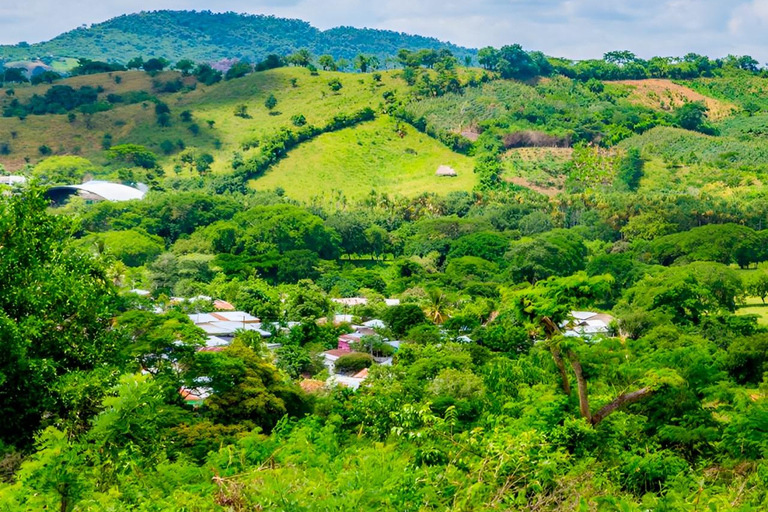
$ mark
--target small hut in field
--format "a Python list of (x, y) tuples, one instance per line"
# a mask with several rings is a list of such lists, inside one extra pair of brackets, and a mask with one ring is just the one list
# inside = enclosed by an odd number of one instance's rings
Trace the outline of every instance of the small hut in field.
[(457, 177), (458, 175), (456, 171), (452, 168), (448, 166), (444, 165), (441, 165), (436, 172), (437, 177), (438, 176), (447, 177)]

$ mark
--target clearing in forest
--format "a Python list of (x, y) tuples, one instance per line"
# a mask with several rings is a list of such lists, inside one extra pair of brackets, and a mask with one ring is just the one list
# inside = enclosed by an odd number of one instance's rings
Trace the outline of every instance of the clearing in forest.
[(623, 80), (610, 83), (630, 86), (631, 92), (628, 99), (634, 103), (661, 110), (670, 111), (688, 102), (702, 101), (709, 109), (709, 117), (713, 120), (718, 120), (727, 117), (739, 108), (734, 104), (705, 96), (689, 88), (666, 79), (646, 79), (644, 80)]

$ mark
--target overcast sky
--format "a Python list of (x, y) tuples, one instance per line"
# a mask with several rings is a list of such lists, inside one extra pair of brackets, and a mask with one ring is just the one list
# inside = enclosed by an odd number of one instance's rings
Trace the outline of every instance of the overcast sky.
[(158, 9), (188, 9), (245, 12), (303, 19), (322, 29), (345, 25), (395, 30), (432, 36), (469, 47), (496, 46), (518, 42), (528, 49), (542, 50), (548, 54), (576, 59), (598, 57), (608, 50), (629, 49), (643, 57), (681, 55), (691, 51), (717, 57), (729, 54), (751, 54), (763, 63), (768, 62), (768, 0), (402, 0), (0, 0), (0, 43), (35, 42), (49, 39), (62, 32), (84, 24), (99, 22), (124, 13)]

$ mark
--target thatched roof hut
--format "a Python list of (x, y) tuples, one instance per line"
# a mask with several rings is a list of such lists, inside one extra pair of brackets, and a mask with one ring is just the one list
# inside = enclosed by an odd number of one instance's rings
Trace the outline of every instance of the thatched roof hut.
[(454, 169), (450, 167), (445, 165), (441, 165), (436, 172), (436, 175), (439, 176), (455, 177), (459, 175), (457, 173)]

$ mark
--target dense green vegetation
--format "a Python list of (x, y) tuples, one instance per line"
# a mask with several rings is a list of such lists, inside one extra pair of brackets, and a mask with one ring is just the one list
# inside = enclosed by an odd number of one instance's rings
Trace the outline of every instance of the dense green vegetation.
[[(601, 61), (567, 62), (514, 46), (479, 51), (478, 68), (430, 40), (406, 44), (398, 34), (359, 32), (370, 48), (355, 43), (354, 29), (342, 29), (351, 42), (331, 52), (327, 36), (300, 22), (201, 13), (176, 16), (163, 12), (124, 17), (47, 43), (78, 49), (77, 77), (52, 76), (25, 83), (25, 73), (3, 72), (0, 163), (30, 181), (0, 189), (0, 409), (0, 511), (437, 510), (753, 511), (768, 508), (768, 172), (765, 139), (768, 128), (762, 70), (748, 57), (640, 60), (628, 52), (609, 52)], [(240, 60), (223, 72), (205, 63), (213, 50), (170, 33), (172, 17), (196, 34), (203, 19), (214, 34), (237, 22), (249, 38), (263, 42), (238, 56), (238, 39), (225, 42)], [(51, 205), (45, 188), (94, 178), (150, 187), (145, 199), (111, 203), (76, 197)], [(262, 332), (237, 327), (232, 341), (212, 338), (191, 320), (214, 310), (213, 298), (258, 318)], [(108, 62), (88, 60), (89, 51), (114, 40), (126, 43)], [(133, 38), (159, 34), (162, 53), (132, 50)], [(573, 311), (595, 312), (603, 323), (596, 334), (577, 324)], [(368, 326), (350, 339), (350, 320)], [(458, 176), (436, 176), (440, 166), (450, 166)], [(359, 73), (345, 73), (344, 56)]]
[(278, 18), (269, 16), (187, 11), (153, 11), (121, 16), (89, 27), (79, 28), (42, 43), (0, 47), (0, 61), (4, 62), (46, 58), (70, 57), (103, 60), (105, 55), (111, 60), (125, 64), (135, 57), (156, 57), (173, 60), (190, 59), (197, 62), (230, 59), (246, 60), (254, 63), (262, 61), (270, 54), (286, 55), (305, 48), (317, 55), (330, 54), (336, 59), (345, 59), (350, 67), (354, 58), (360, 54), (378, 56), (383, 64), (385, 58), (395, 55), (402, 47), (414, 50), (447, 48), (461, 57), (475, 55), (475, 51), (440, 42), (436, 39), (390, 31), (341, 27), (322, 31), (303, 21)]

